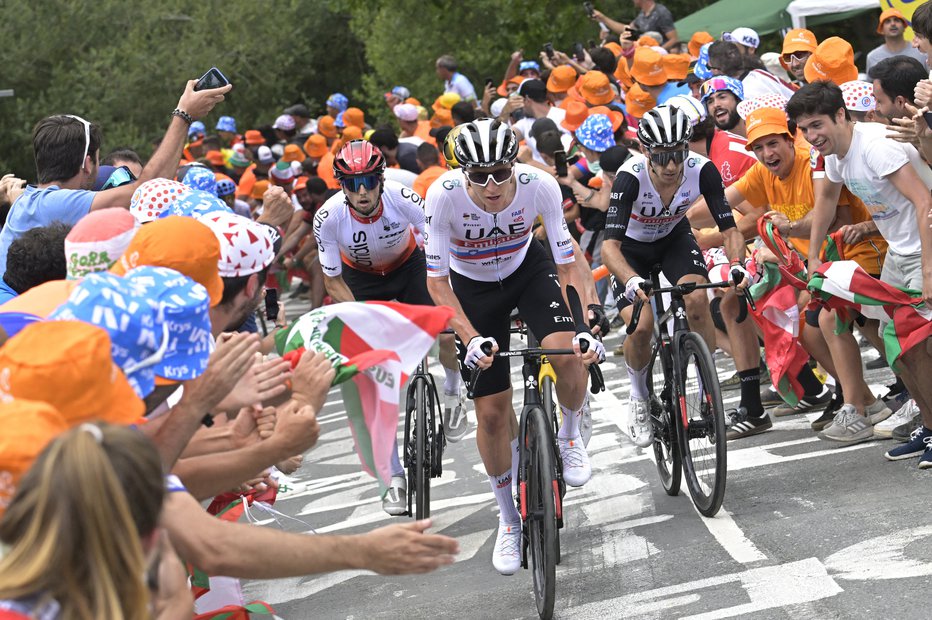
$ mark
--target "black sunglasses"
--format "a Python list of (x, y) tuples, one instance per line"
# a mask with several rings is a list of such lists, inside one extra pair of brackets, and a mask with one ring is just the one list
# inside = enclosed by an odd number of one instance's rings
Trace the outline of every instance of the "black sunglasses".
[(684, 162), (688, 155), (688, 150), (683, 149), (669, 152), (650, 152), (650, 159), (653, 163), (665, 168), (672, 160), (675, 164), (680, 164)]

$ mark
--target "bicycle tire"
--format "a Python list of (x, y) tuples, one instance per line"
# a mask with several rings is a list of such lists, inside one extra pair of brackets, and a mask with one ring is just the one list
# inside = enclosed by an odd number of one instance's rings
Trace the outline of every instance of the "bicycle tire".
[(719, 383), (713, 360), (706, 344), (698, 334), (690, 332), (683, 335), (679, 340), (679, 361), (681, 369), (679, 380), (679, 397), (680, 415), (678, 419), (679, 444), (683, 459), (683, 470), (691, 497), (698, 511), (706, 517), (713, 517), (721, 507), (725, 492), (727, 473), (727, 450), (725, 433), (724, 410)]
[(413, 491), (415, 495), (415, 518), (419, 520), (428, 518), (430, 514), (430, 499), (431, 461), (430, 455), (431, 449), (431, 439), (428, 427), (428, 408), (432, 406), (430, 399), (431, 395), (427, 382), (423, 377), (415, 378), (415, 441), (416, 445), (415, 456), (415, 483)]
[(526, 486), (527, 500), (527, 519), (524, 523), (528, 530), (528, 543), (536, 604), (540, 618), (546, 620), (552, 618), (556, 590), (557, 536), (554, 453), (554, 442), (549, 427), (551, 423), (543, 409), (536, 407), (527, 413), (525, 439), (529, 457)]
[(682, 472), (682, 459), (678, 441), (676, 417), (677, 410), (669, 390), (670, 383), (664, 373), (660, 375), (666, 387), (667, 394), (655, 392), (653, 372), (656, 363), (662, 360), (662, 354), (658, 348), (650, 360), (647, 375), (647, 385), (651, 410), (651, 421), (654, 427), (653, 450), (657, 469), (665, 492), (671, 496), (677, 496), (680, 492)]

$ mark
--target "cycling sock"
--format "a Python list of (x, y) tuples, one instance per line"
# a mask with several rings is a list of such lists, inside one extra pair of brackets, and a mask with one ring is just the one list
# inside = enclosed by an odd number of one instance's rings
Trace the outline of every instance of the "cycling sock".
[(507, 472), (497, 476), (489, 476), (489, 480), (492, 487), (495, 498), (500, 510), (500, 522), (514, 524), (520, 522), (520, 516), (516, 507), (512, 490), (512, 477), (511, 472)]
[(461, 379), (461, 375), (459, 371), (455, 369), (444, 368), (445, 375), (444, 384), (444, 393), (448, 395), (454, 395), (459, 393)]
[(760, 393), (760, 376), (759, 367), (747, 370), (737, 372), (740, 379), (740, 389), (741, 393), (740, 402), (740, 406), (745, 408), (749, 417), (761, 418), (765, 412), (761, 402)]
[(391, 471), (393, 477), (398, 476), (404, 476), (404, 469), (401, 464), (399, 457), (397, 440), (394, 444), (394, 448), (391, 454)]
[(510, 445), (511, 449), (511, 478), (515, 485), (518, 478), (519, 454), (518, 439), (516, 438), (512, 440)]
[(626, 367), (631, 387), (631, 397), (637, 400), (644, 400), (648, 398), (648, 393), (646, 379), (648, 367), (646, 366), (639, 370), (633, 370), (626, 362)]
[(807, 365), (805, 365), (800, 372), (797, 378), (801, 386), (803, 387), (805, 396), (813, 397), (821, 394), (825, 388), (815, 375), (812, 369)]
[(561, 405), (561, 410), (563, 414), (563, 422), (558, 432), (558, 437), (562, 439), (574, 439), (580, 437), (579, 423), (581, 416), (581, 409), (578, 411), (573, 411)]

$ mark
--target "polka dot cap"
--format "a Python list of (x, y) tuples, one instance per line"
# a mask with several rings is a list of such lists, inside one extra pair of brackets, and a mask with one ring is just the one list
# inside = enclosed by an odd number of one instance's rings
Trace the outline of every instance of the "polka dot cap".
[(739, 102), (737, 106), (737, 113), (741, 119), (746, 119), (749, 114), (755, 110), (761, 108), (774, 108), (784, 110), (789, 100), (784, 96), (779, 94), (771, 93), (752, 99)]
[(841, 88), (846, 108), (850, 111), (865, 112), (875, 109), (876, 105), (876, 100), (873, 94), (873, 87), (872, 83), (855, 80), (843, 83), (840, 87)]
[(181, 183), (166, 179), (160, 178), (148, 181), (140, 185), (134, 192), (130, 202), (129, 212), (142, 224), (155, 220), (173, 204), (182, 193), (189, 189)]

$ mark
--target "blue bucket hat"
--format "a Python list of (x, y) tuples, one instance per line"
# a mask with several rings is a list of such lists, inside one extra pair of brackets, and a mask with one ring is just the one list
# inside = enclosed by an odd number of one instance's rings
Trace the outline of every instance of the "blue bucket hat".
[(236, 122), (233, 116), (221, 116), (218, 120), (215, 130), (220, 131), (224, 131), (234, 133), (237, 131), (236, 126)]
[(188, 129), (188, 138), (190, 139), (196, 136), (200, 136), (202, 137), (206, 135), (206, 127), (203, 122), (199, 121), (195, 121), (191, 123)]
[(694, 73), (700, 80), (706, 80), (713, 77), (711, 70), (708, 69), (709, 55), (709, 48), (712, 44), (711, 42), (703, 45), (700, 49), (699, 55), (694, 69)]
[(587, 117), (580, 127), (575, 132), (575, 136), (578, 142), (588, 149), (597, 152), (603, 152), (616, 145), (612, 129), (612, 124), (610, 119), (607, 115), (601, 114), (595, 114)]
[(180, 196), (165, 210), (158, 216), (162, 218), (172, 216), (180, 216), (198, 218), (216, 211), (233, 212), (225, 203), (215, 195), (205, 191), (189, 189)]
[(344, 112), (339, 112), (334, 121), (334, 126), (338, 128), (345, 128)]
[(349, 102), (347, 97), (340, 93), (333, 93), (326, 101), (326, 106), (332, 107), (337, 109), (342, 112), (346, 110), (349, 106)]
[(211, 324), (209, 314), (209, 294), (201, 284), (174, 270), (163, 267), (142, 266), (131, 270), (123, 277), (139, 295), (153, 303), (158, 310), (159, 319), (164, 324), (169, 335), (167, 347), (163, 356), (152, 367), (155, 376), (175, 381), (183, 381), (197, 378), (206, 370), (211, 349)]
[(721, 91), (728, 91), (735, 95), (739, 102), (744, 100), (743, 83), (738, 79), (726, 76), (716, 76), (703, 82), (700, 88), (701, 102), (706, 103), (708, 99), (713, 93)]
[(540, 74), (540, 68), (539, 64), (535, 61), (531, 60), (525, 60), (520, 63), (518, 71), (519, 74), (529, 70), (533, 70)]
[(189, 167), (184, 177), (181, 181), (183, 184), (193, 189), (199, 190), (210, 193), (215, 196), (217, 195), (216, 175), (213, 171), (205, 167), (197, 165)]
[(121, 368), (133, 389), (140, 398), (145, 398), (153, 391), (155, 384), (155, 366), (166, 354), (170, 344), (170, 335), (169, 325), (161, 321), (158, 305), (150, 298), (142, 295), (123, 278), (107, 272), (88, 274), (74, 289), (66, 302), (60, 306), (49, 316), (49, 320), (78, 321), (97, 326), (105, 330), (110, 337), (112, 358), (115, 364)]

